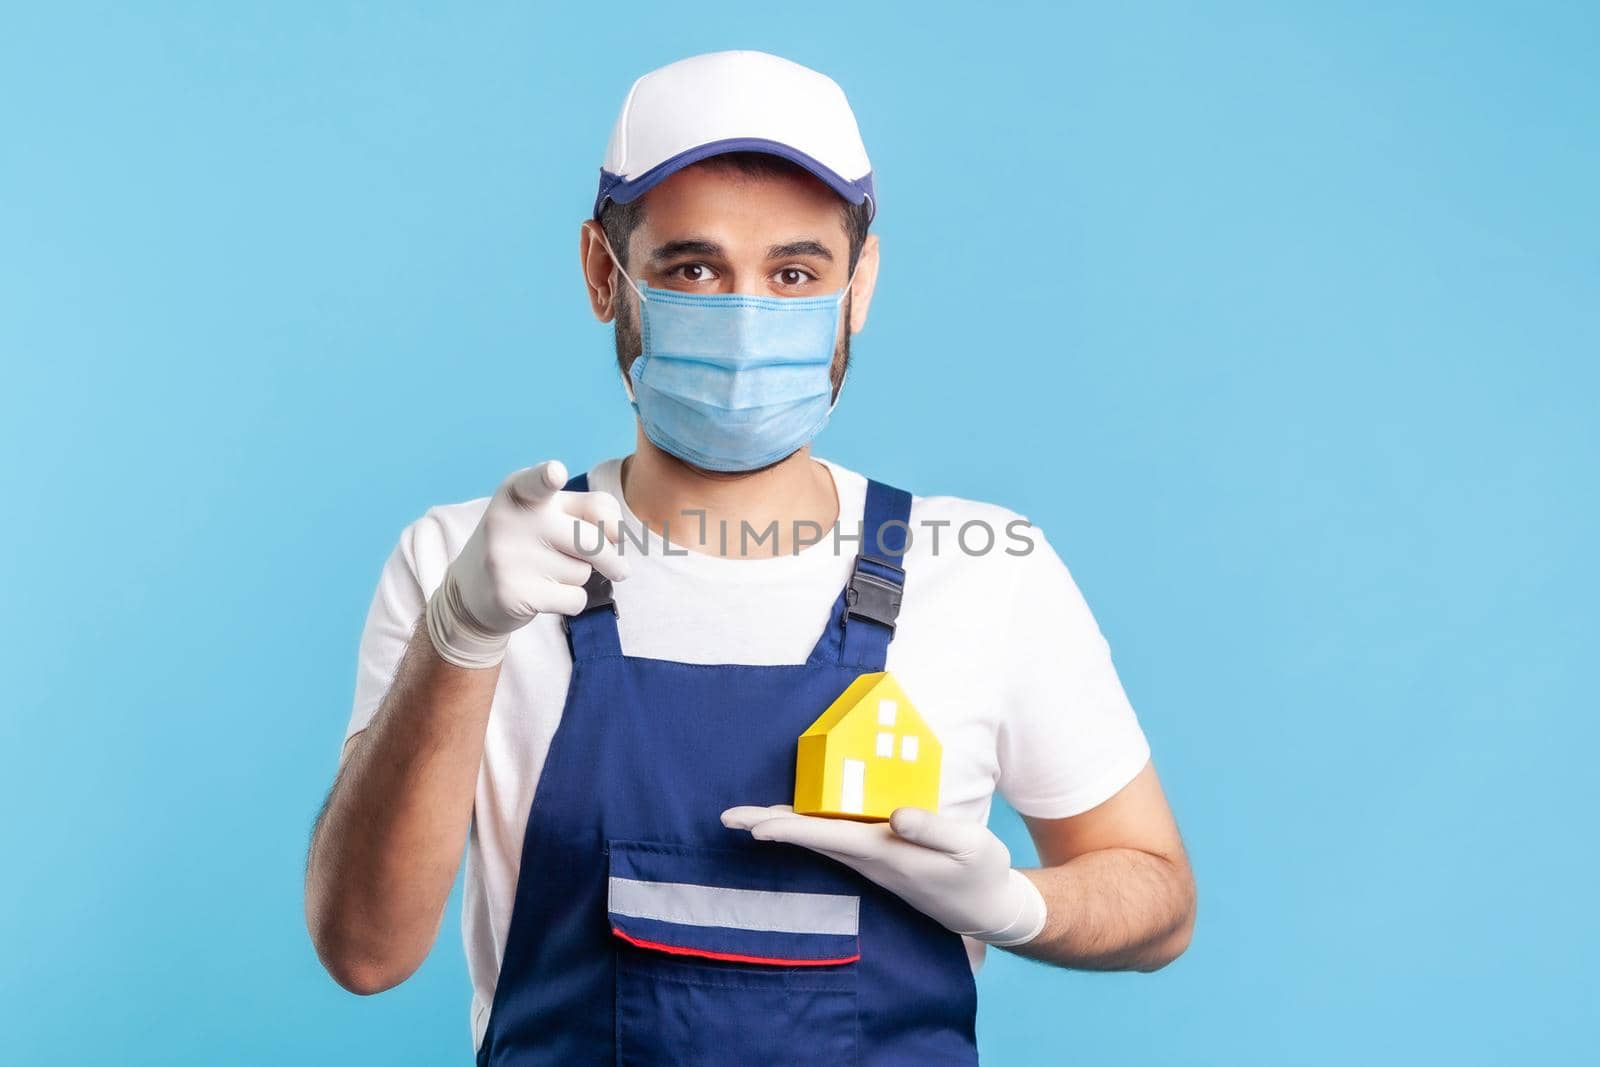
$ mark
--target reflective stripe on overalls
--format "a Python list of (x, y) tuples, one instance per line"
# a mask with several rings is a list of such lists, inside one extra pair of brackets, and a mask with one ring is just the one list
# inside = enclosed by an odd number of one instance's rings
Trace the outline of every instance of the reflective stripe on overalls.
[[(765, 666), (692, 664), (627, 656), (620, 647), (615, 609), (604, 581), (591, 581), (591, 606), (567, 623), (574, 664), (566, 704), (531, 804), (514, 907), (488, 1027), (477, 1061), (484, 1065), (812, 1065), (904, 1067), (976, 1063), (974, 980), (961, 938), (841, 864), (796, 846), (760, 841), (720, 825), (720, 812), (734, 805), (791, 803), (798, 737), (859, 674), (883, 670), (905, 574), (898, 566), (909, 533), (910, 494), (870, 481), (857, 565), (812, 653), (804, 664)], [(567, 488), (586, 489), (583, 475)]]

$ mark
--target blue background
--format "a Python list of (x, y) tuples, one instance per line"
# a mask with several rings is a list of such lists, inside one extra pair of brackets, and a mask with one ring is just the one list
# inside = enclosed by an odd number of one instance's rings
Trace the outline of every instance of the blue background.
[[(990, 498), (1029, 514), (1062, 550), (1107, 632), (1191, 846), (1203, 901), (1193, 950), (1157, 976), (1073, 975), (995, 952), (980, 979), (986, 1063), (1554, 1063), (1587, 1060), (1597, 1010), (1595, 878), (1596, 394), (1600, 333), (1600, 13), (1587, 4), (838, 5), (316, 5), (8, 5), (0, 38), (0, 584), (0, 760), (0, 1058), (9, 1063), (468, 1063), (467, 988), (454, 903), (436, 951), (416, 978), (373, 1000), (343, 994), (318, 968), (300, 917), (303, 850), (343, 737), (359, 629), (378, 570), (400, 529), (432, 503), (486, 494), (507, 470), (554, 455), (576, 468), (630, 448), (632, 423), (576, 270), (577, 236), (615, 109), (636, 74), (698, 50), (762, 47), (829, 71), (855, 102), (880, 181), (884, 275), (850, 388), (820, 452), (918, 490)], [(1014, 813), (995, 822), (1022, 849)]]

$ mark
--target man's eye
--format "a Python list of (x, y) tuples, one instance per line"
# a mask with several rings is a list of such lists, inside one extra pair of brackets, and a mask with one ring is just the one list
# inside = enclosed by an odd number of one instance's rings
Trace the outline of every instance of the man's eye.
[(778, 272), (778, 281), (785, 286), (798, 286), (814, 278), (809, 272), (798, 268), (787, 268)]
[(682, 265), (673, 270), (683, 280), (691, 282), (699, 282), (711, 280), (714, 276), (710, 269), (702, 264), (691, 263)]

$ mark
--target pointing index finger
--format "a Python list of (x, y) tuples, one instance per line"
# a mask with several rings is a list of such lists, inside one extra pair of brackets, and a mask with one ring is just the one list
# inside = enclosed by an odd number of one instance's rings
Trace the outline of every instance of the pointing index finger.
[(563, 463), (557, 460), (549, 460), (543, 463), (521, 470), (512, 475), (507, 484), (508, 494), (512, 501), (525, 508), (537, 508), (553, 498), (567, 481), (567, 473)]

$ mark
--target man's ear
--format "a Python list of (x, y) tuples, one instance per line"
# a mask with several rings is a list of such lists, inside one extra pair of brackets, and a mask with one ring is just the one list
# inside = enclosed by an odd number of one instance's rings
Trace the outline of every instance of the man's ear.
[(585, 220), (580, 229), (580, 262), (592, 311), (601, 323), (611, 322), (616, 314), (621, 282), (620, 275), (605, 247), (603, 232), (599, 224), (593, 220)]
[(865, 326), (878, 274), (879, 262), (879, 243), (877, 234), (870, 234), (865, 238), (856, 269), (851, 296), (851, 314), (849, 328), (852, 334), (859, 333)]

